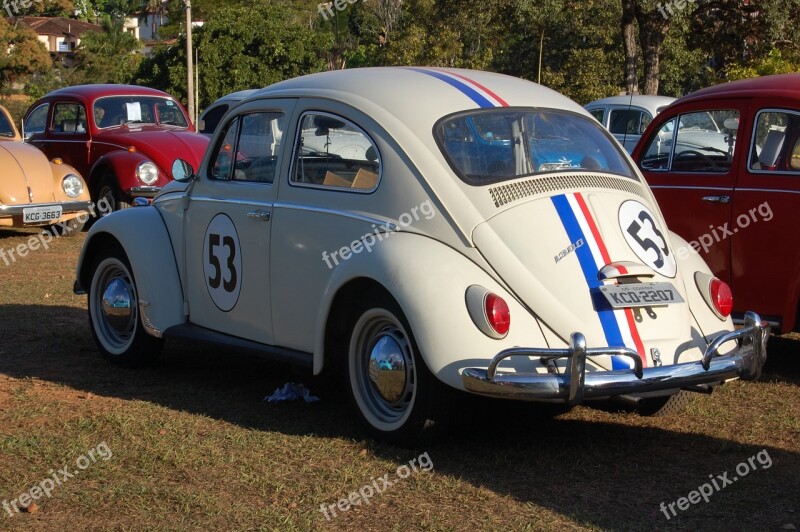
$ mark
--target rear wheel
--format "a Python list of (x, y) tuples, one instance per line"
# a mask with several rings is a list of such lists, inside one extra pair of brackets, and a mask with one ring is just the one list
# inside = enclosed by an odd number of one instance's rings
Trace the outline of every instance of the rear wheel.
[(652, 398), (641, 399), (636, 407), (636, 412), (643, 416), (651, 416), (656, 417), (669, 416), (683, 413), (686, 407), (691, 400), (691, 393), (686, 391), (680, 391), (677, 393), (669, 396)]
[(136, 286), (129, 262), (123, 250), (117, 246), (112, 246), (101, 251), (94, 261), (88, 295), (88, 301), (90, 324), (94, 339), (103, 356), (116, 365), (129, 367), (146, 365), (154, 360), (160, 352), (163, 341), (147, 334), (144, 329), (139, 311)]
[(441, 383), (429, 371), (419, 353), (408, 323), (396, 302), (387, 297), (372, 304), (360, 304), (349, 329), (348, 373), (349, 389), (352, 401), (369, 431), (378, 438), (396, 443), (412, 443), (432, 426), (435, 415), (435, 407), (441, 408), (446, 391)]

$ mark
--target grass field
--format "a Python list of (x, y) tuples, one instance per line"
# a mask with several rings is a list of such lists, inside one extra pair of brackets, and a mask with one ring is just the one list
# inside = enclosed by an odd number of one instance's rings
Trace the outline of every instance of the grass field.
[[(263, 398), (288, 381), (302, 382), (315, 393), (319, 383), (288, 368), (256, 359), (170, 342), (156, 368), (126, 371), (103, 362), (94, 346), (86, 317), (85, 298), (72, 295), (73, 270), (83, 237), (54, 240), (49, 250), (38, 250), (8, 267), (0, 260), (0, 506), (57, 476), (49, 497), (41, 495), (32, 514), (0, 509), (0, 529), (255, 530), (351, 529), (356, 530), (573, 530), (775, 530), (800, 528), (800, 340), (791, 336), (772, 338), (765, 376), (757, 383), (731, 383), (709, 396), (696, 396), (684, 414), (669, 418), (648, 418), (581, 407), (554, 419), (543, 419), (513, 405), (484, 405), (442, 439), (416, 449), (396, 448), (365, 439), (343, 397), (322, 394), (320, 403), (266, 403)], [(674, 503), (703, 484), (726, 474), (735, 481), (702, 500), (667, 520), (659, 505)], [(369, 501), (325, 517), (320, 505), (328, 507), (367, 486), (377, 492)], [(0, 248), (9, 249), (27, 240), (35, 231), (0, 231)], [(401, 468), (422, 455), (429, 457), (430, 471)], [(78, 473), (62, 480), (61, 469)]]

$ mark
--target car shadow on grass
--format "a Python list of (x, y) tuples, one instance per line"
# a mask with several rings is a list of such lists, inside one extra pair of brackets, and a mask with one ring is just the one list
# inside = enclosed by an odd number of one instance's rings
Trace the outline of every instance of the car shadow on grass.
[[(177, 342), (167, 342), (162, 357), (154, 367), (136, 370), (118, 368), (101, 359), (92, 340), (85, 311), (76, 308), (29, 305), (0, 305), (0, 373), (16, 378), (36, 378), (105, 397), (152, 402), (173, 410), (206, 416), (255, 430), (353, 440), (378, 456), (401, 465), (423, 452), (428, 452), (437, 475), (445, 475), (560, 514), (586, 526), (612, 530), (684, 528), (701, 529), (770, 529), (789, 523), (799, 524), (800, 454), (765, 444), (740, 444), (721, 432), (714, 436), (667, 423), (663, 425), (631, 415), (613, 414), (582, 408), (554, 419), (536, 415), (529, 406), (502, 402), (460, 403), (462, 421), (439, 439), (421, 443), (418, 449), (402, 449), (366, 439), (342, 394), (330, 394), (315, 378), (258, 358)], [(734, 478), (737, 465), (763, 452), (769, 453), (770, 468), (759, 462), (741, 479), (711, 494), (708, 503), (702, 501), (667, 517), (660, 509), (726, 473)], [(319, 403), (266, 403), (263, 398), (288, 381), (301, 382), (323, 398)], [(777, 364), (781, 380), (798, 383), (797, 366)], [(779, 349), (797, 349), (785, 346), (779, 338)], [(482, 511), (477, 500), (472, 511)]]

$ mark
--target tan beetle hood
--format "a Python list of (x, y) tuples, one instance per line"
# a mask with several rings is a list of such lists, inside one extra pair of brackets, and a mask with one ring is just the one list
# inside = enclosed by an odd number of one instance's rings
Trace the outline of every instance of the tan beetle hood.
[[(55, 200), (53, 189), (53, 176), (50, 164), (46, 157), (36, 148), (21, 142), (9, 141), (0, 143), (0, 168), (2, 172), (0, 176), (0, 202), (7, 205), (51, 202)], [(33, 197), (29, 197), (29, 188)]]

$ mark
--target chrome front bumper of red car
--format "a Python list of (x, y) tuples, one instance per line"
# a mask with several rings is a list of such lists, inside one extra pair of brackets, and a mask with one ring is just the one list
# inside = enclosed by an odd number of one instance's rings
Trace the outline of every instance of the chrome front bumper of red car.
[[(769, 335), (769, 325), (753, 312), (747, 312), (743, 328), (722, 334), (713, 340), (706, 349), (702, 360), (688, 363), (644, 368), (639, 354), (632, 349), (608, 347), (588, 348), (583, 333), (573, 333), (569, 347), (565, 349), (512, 348), (501, 352), (494, 357), (487, 368), (465, 368), (461, 373), (463, 385), (468, 391), (485, 396), (524, 400), (563, 401), (569, 404), (577, 404), (589, 399), (628, 396), (677, 389), (691, 389), (721, 383), (730, 379), (757, 380), (766, 359), (766, 346)], [(567, 371), (563, 373), (514, 373), (498, 371), (498, 366), (503, 360), (517, 356), (526, 357), (537, 357), (544, 362), (564, 358), (568, 359)], [(586, 357), (610, 355), (626, 357), (633, 361), (634, 366), (631, 370), (586, 371)], [(723, 355), (718, 353), (722, 345), (735, 341), (737, 346), (732, 352)]]

